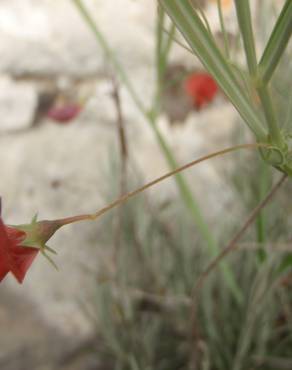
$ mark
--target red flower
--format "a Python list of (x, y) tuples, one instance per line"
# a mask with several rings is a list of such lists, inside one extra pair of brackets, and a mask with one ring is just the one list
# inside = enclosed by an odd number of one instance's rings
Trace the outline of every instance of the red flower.
[(39, 251), (39, 249), (30, 247), (22, 246), (22, 242), (26, 239), (26, 233), (15, 228), (6, 226), (3, 223), (2, 219), (0, 217), (0, 282), (10, 272), (13, 274), (19, 283), (22, 283), (26, 274), (32, 263)]
[(14, 275), (18, 282), (22, 283), (28, 270), (38, 253), (39, 251), (43, 255), (56, 267), (55, 263), (47, 253), (48, 252), (56, 254), (54, 250), (47, 246), (46, 243), (63, 224), (61, 220), (45, 221), (47, 220), (37, 221), (35, 216), (30, 224), (26, 224), (14, 226), (5, 226), (0, 216), (0, 283), (9, 272), (10, 272)]
[(71, 103), (72, 104), (67, 104), (65, 105), (52, 107), (47, 113), (47, 116), (53, 120), (59, 123), (68, 123), (78, 116), (78, 115), (81, 111), (82, 107), (81, 106), (77, 104)]
[(187, 94), (192, 100), (195, 107), (199, 110), (204, 106), (211, 102), (214, 98), (218, 90), (218, 86), (214, 80), (209, 74), (205, 73), (193, 73), (186, 78), (185, 83), (185, 90)]

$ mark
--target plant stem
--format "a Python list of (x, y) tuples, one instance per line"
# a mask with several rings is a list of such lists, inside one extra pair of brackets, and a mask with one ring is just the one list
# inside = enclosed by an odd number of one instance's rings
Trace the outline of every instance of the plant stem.
[(165, 65), (162, 61), (162, 55), (164, 36), (163, 30), (164, 26), (165, 17), (165, 13), (163, 9), (159, 7), (157, 16), (156, 21), (156, 52), (155, 58), (156, 60), (156, 65), (157, 83), (160, 85), (162, 81), (165, 69)]
[(110, 210), (119, 206), (123, 204), (133, 197), (144, 191), (149, 188), (173, 176), (178, 174), (183, 171), (200, 163), (210, 159), (216, 157), (232, 152), (243, 149), (256, 149), (260, 147), (267, 147), (267, 144), (257, 143), (251, 144), (242, 144), (214, 152), (205, 156), (199, 158), (173, 170), (135, 190), (123, 195), (98, 211), (94, 213), (90, 214), (86, 214), (64, 218), (58, 220), (61, 225), (65, 225), (77, 222), (89, 220), (95, 220)]
[(217, 6), (220, 23), (222, 35), (223, 35), (224, 43), (224, 49), (227, 59), (230, 59), (229, 45), (228, 41), (228, 37), (225, 26), (223, 14), (222, 7), (222, 0), (217, 0)]
[(249, 0), (235, 0), (237, 17), (243, 41), (246, 58), (251, 80), (259, 95), (267, 124), (269, 128), (270, 137), (274, 144), (282, 148), (282, 139), (271, 97), (267, 85), (262, 81), (258, 81), (258, 69), (254, 36), (254, 32), (253, 32)]
[(286, 3), (285, 3), (270, 37), (260, 61), (259, 66), (260, 75), (263, 82), (267, 84), (270, 80), (286, 48), (291, 36), (292, 32), (292, 0), (286, 0)]
[(165, 72), (167, 67), (167, 62), (169, 54), (171, 50), (172, 45), (175, 32), (175, 26), (172, 22), (170, 29), (166, 34), (166, 41), (164, 40), (165, 36), (165, 13), (163, 9), (159, 7), (157, 16), (156, 25), (156, 44), (155, 53), (156, 75), (156, 90), (153, 97), (152, 108), (151, 107), (152, 117), (149, 119), (155, 119), (159, 113), (161, 108), (161, 99), (162, 91), (164, 83)]
[[(125, 122), (122, 107), (119, 87), (117, 81), (113, 76), (112, 81), (113, 89), (112, 94), (113, 100), (116, 110), (117, 130), (120, 149), (120, 160), (119, 197), (126, 193), (127, 189), (127, 181), (129, 152), (128, 149), (126, 133), (125, 128)], [(114, 226), (114, 248), (113, 263), (115, 267), (115, 271), (119, 270), (118, 269), (118, 257), (120, 249), (122, 236), (122, 229), (123, 211), (122, 207), (118, 209)]]
[(291, 89), (289, 94), (288, 101), (288, 107), (286, 115), (283, 126), (283, 129), (291, 132), (292, 130), (292, 91)]
[(124, 84), (133, 100), (140, 111), (146, 118), (148, 113), (144, 105), (138, 96), (124, 69), (118, 60), (115, 54), (111, 49), (108, 44), (105, 38), (98, 28), (97, 25), (91, 16), (81, 0), (72, 0), (76, 6), (83, 17), (85, 21), (92, 31), (96, 38), (98, 42), (101, 46), (105, 54), (109, 59), (113, 65), (123, 83)]
[[(260, 168), (260, 174), (258, 188), (258, 198), (260, 202), (267, 193), (270, 181), (269, 170), (269, 166), (261, 160), (259, 164)], [(256, 220), (257, 243), (263, 246), (266, 241), (266, 236), (267, 230), (265, 209), (262, 209), (259, 214)], [(258, 252), (258, 257), (260, 262), (263, 262), (266, 258), (266, 253), (264, 249), (260, 248)]]
[(278, 124), (276, 115), (273, 102), (270, 94), (269, 87), (263, 84), (261, 84), (261, 85), (257, 87), (257, 90), (260, 98), (264, 113), (266, 121), (268, 125), (269, 129), (270, 138), (273, 144), (277, 145), (280, 149), (283, 147), (283, 137), (282, 139), (280, 128)]
[(241, 33), (242, 38), (246, 57), (249, 70), (252, 78), (255, 78), (257, 74), (257, 61), (255, 45), (253, 29), (252, 28), (251, 13), (250, 11), (249, 0), (235, 0), (236, 12), (239, 26)]

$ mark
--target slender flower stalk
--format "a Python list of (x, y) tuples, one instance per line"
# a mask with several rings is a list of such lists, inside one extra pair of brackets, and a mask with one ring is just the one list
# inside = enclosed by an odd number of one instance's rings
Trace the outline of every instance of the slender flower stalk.
[(153, 186), (187, 169), (205, 161), (228, 153), (243, 149), (248, 149), (267, 148), (267, 144), (257, 143), (252, 144), (242, 144), (225, 149), (221, 150), (215, 152), (190, 162), (174, 170), (169, 172), (162, 176), (152, 181), (137, 189), (122, 196), (96, 212), (91, 214), (87, 214), (70, 217), (58, 220), (59, 224), (63, 226), (69, 224), (82, 221), (91, 220), (95, 220), (110, 210), (119, 206), (123, 204), (133, 197)]

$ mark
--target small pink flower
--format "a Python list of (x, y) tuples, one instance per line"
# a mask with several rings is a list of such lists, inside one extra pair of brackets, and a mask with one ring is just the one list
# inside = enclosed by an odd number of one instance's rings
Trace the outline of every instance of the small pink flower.
[(66, 123), (70, 123), (72, 120), (78, 116), (82, 109), (81, 105), (74, 103), (70, 103), (65, 105), (59, 106), (51, 107), (47, 113), (47, 116), (56, 122), (64, 124)]

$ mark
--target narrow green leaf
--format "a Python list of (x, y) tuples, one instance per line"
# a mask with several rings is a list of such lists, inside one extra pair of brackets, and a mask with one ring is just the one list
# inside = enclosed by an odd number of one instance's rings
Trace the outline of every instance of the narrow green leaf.
[(236, 11), (238, 22), (242, 37), (248, 66), (251, 76), (255, 77), (257, 73), (257, 60), (253, 33), (249, 0), (235, 0)]
[(226, 57), (227, 58), (229, 59), (230, 57), (229, 47), (228, 36), (226, 31), (224, 19), (222, 7), (222, 0), (217, 0), (217, 6), (219, 19), (221, 28), (221, 32), (223, 36), (224, 44), (224, 49)]
[(292, 0), (286, 0), (286, 2), (277, 21), (263, 54), (259, 64), (259, 69), (262, 79), (265, 83), (269, 82), (286, 48), (291, 36), (292, 32)]
[(282, 146), (282, 139), (272, 99), (271, 99), (269, 90), (265, 83), (258, 82), (258, 69), (255, 45), (253, 28), (252, 27), (252, 20), (249, 3), (249, 0), (235, 0), (237, 17), (243, 41), (247, 63), (252, 83), (259, 95), (265, 118), (269, 130), (271, 141), (280, 147)]

